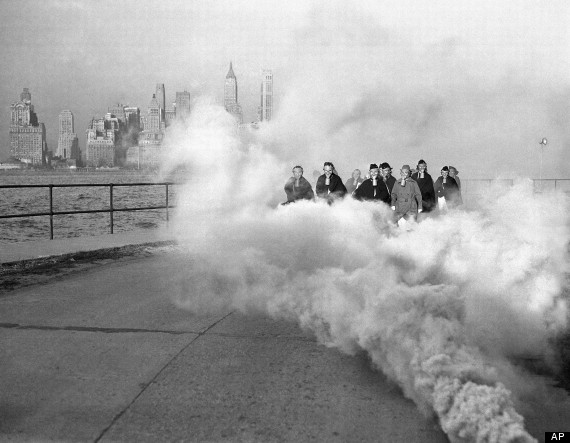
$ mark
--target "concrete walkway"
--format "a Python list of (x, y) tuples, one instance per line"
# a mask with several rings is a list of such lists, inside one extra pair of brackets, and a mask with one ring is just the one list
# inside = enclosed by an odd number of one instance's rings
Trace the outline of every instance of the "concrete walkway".
[(366, 356), (349, 356), (317, 343), (312, 334), (300, 330), (295, 323), (228, 311), (195, 315), (176, 306), (174, 299), (180, 288), (172, 271), (174, 262), (182, 259), (175, 252), (109, 263), (44, 284), (18, 289), (0, 297), (0, 341), (3, 345), (0, 366), (0, 441), (129, 442), (390, 442), (445, 443), (447, 439), (436, 423), (422, 416), (412, 401), (405, 398), (398, 387), (372, 368)]
[[(197, 315), (179, 308), (174, 301), (181, 287), (173, 271), (183, 258), (173, 249), (167, 253), (107, 260), (103, 264), (48, 281), (10, 291), (0, 297), (0, 441), (143, 442), (181, 441), (210, 442), (446, 442), (446, 437), (436, 423), (422, 416), (414, 404), (402, 396), (400, 388), (372, 369), (366, 355), (348, 356), (318, 344), (312, 334), (300, 330), (294, 323), (229, 311)], [(139, 231), (100, 236), (0, 244), (0, 264), (139, 245), (174, 241), (167, 231)], [(544, 431), (565, 430), (570, 422), (570, 399), (562, 389), (555, 398), (524, 411), (528, 430), (541, 441)]]
[(0, 264), (6, 264), (26, 260), (30, 260), (55, 256), (100, 250), (102, 249), (122, 247), (132, 245), (140, 245), (161, 242), (173, 241), (173, 237), (171, 233), (165, 229), (159, 229), (155, 230), (149, 230), (131, 231), (95, 236), (88, 236), (69, 238), (60, 238), (52, 240), (46, 239), (21, 242), (0, 242)]

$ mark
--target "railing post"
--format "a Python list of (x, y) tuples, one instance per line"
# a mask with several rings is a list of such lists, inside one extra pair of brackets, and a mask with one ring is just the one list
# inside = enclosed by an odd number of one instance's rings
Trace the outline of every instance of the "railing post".
[(111, 183), (109, 186), (110, 186), (110, 233), (113, 234), (114, 234), (114, 228), (113, 209), (113, 186), (115, 186)]
[(166, 219), (167, 223), (169, 220), (169, 213), (168, 209), (169, 205), (169, 186), (167, 182), (166, 187)]
[(53, 186), (51, 183), (49, 186), (49, 201), (50, 221), (50, 240), (53, 240)]

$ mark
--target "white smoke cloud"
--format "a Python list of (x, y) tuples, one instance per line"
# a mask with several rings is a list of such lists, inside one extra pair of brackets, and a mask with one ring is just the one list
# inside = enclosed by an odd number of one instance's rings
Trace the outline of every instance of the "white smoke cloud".
[[(501, 57), (491, 45), (483, 45), (472, 35), (451, 34), (420, 43), (412, 38), (412, 29), (388, 27), (381, 18), (383, 6), (354, 9), (333, 1), (334, 6), (315, 7), (310, 15), (308, 24), (296, 31), (294, 43), (296, 50), (288, 64), (274, 74), (279, 101), (272, 124), (263, 131), (265, 145), (294, 161), (302, 151), (307, 168), (320, 170), (323, 160), (333, 161), (344, 179), (355, 168), (367, 169), (368, 163), (388, 161), (394, 168), (406, 164), (414, 165), (422, 157), (434, 172), (448, 163), (468, 171), (470, 177), (491, 178), (501, 175), (539, 178), (539, 141), (546, 135), (551, 141), (544, 157), (544, 177), (565, 177), (564, 154), (570, 144), (570, 132), (563, 116), (569, 114), (570, 82), (552, 70), (544, 71), (552, 62), (547, 55), (530, 47), (526, 53), (516, 52), (517, 40), (497, 41), (497, 47), (513, 45), (514, 58)], [(505, 9), (498, 7), (494, 13), (503, 14)]]
[[(519, 361), (530, 359), (557, 372), (562, 359), (553, 343), (559, 335), (568, 334), (568, 245), (569, 232), (568, 197), (558, 191), (534, 195), (531, 182), (520, 178), (513, 187), (495, 186), (468, 200), (469, 209), (424, 219), (409, 232), (393, 226), (390, 208), (346, 199), (331, 206), (321, 202), (302, 202), (279, 207), (285, 196), (283, 186), (293, 166), (301, 163), (309, 180), (325, 161), (333, 161), (344, 180), (354, 168), (367, 169), (367, 164), (388, 161), (394, 168), (424, 158), (433, 171), (450, 162), (462, 170), (462, 177), (536, 174), (535, 156), (527, 155), (529, 143), (537, 144), (546, 128), (559, 157), (570, 141), (567, 124), (561, 119), (570, 89), (566, 80), (555, 78), (547, 84), (529, 68), (536, 60), (523, 58), (493, 65), (490, 52), (458, 37), (417, 45), (356, 9), (315, 7), (297, 34), (288, 72), (274, 72), (275, 85), (282, 88), (272, 122), (263, 123), (250, 143), (241, 143), (233, 120), (222, 108), (204, 100), (196, 102), (186, 127), (177, 127), (168, 134), (172, 163), (164, 165), (165, 174), (181, 163), (189, 171), (179, 194), (173, 225), (185, 254), (173, 293), (180, 307), (200, 312), (235, 309), (289, 319), (314, 332), (320, 342), (351, 354), (365, 350), (375, 365), (397, 383), (425, 414), (435, 416), (452, 441), (524, 442), (534, 439), (525, 429), (524, 417), (555, 400), (568, 403), (567, 396), (555, 395), (547, 379), (528, 372)], [(564, 162), (551, 162), (549, 171), (557, 171)], [(534, 436), (543, 432), (532, 416)]]
[[(200, 312), (234, 308), (245, 312), (264, 312), (276, 317), (291, 319), (315, 333), (320, 342), (351, 354), (365, 349), (374, 364), (398, 384), (425, 414), (438, 416), (439, 423), (452, 440), (502, 442), (533, 441), (518, 410), (527, 413), (529, 401), (544, 401), (548, 384), (513, 364), (520, 357), (535, 359), (556, 368), (557, 354), (551, 343), (556, 336), (567, 331), (568, 293), (563, 277), (568, 270), (568, 198), (562, 193), (549, 193), (534, 197), (531, 183), (523, 180), (509, 188), (493, 188), (471, 205), (475, 209), (426, 218), (409, 232), (393, 226), (390, 208), (346, 199), (331, 206), (321, 202), (301, 202), (283, 207), (276, 204), (285, 198), (283, 187), (292, 166), (308, 156), (326, 156), (326, 150), (317, 152), (297, 151), (297, 161), (291, 161), (293, 151), (275, 151), (275, 144), (264, 145), (270, 127), (257, 144), (242, 145), (237, 135), (234, 121), (222, 108), (201, 100), (194, 108), (187, 127), (170, 132), (171, 157), (188, 168), (187, 182), (180, 188), (173, 225), (185, 257), (180, 266), (174, 296), (181, 307)], [(174, 170), (174, 164), (165, 164), (164, 173)]]

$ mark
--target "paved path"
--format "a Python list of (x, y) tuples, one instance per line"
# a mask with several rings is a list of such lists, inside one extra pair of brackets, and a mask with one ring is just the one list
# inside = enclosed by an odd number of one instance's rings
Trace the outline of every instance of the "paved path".
[(396, 386), (371, 369), (365, 356), (350, 357), (318, 344), (312, 335), (302, 332), (296, 325), (259, 316), (246, 316), (233, 311), (197, 316), (177, 308), (170, 300), (167, 279), (169, 263), (164, 254), (109, 263), (50, 282), (10, 292), (0, 298), (0, 337), (3, 355), (0, 361), (0, 441), (71, 441), (75, 442), (116, 441), (149, 442), (167, 441), (340, 442), (446, 442), (446, 438), (436, 424), (424, 418)]
[(140, 244), (172, 241), (172, 235), (165, 229), (158, 229), (154, 230), (149, 230), (131, 231), (95, 236), (88, 236), (69, 238), (57, 238), (53, 240), (44, 239), (22, 242), (0, 242), (0, 264), (11, 263), (26, 260), (30, 260), (54, 256), (99, 250), (107, 248), (118, 248), (131, 245)]

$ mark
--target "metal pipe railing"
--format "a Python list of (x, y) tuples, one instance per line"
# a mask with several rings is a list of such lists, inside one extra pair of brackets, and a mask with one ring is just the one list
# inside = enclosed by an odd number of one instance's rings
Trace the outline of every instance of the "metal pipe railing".
[[(93, 184), (60, 184), (38, 185), (0, 185), (0, 189), (29, 188), (49, 188), (49, 212), (33, 212), (31, 213), (0, 215), (0, 219), (31, 217), (49, 216), (50, 220), (50, 239), (54, 239), (53, 230), (53, 217), (59, 215), (102, 213), (109, 213), (109, 219), (110, 233), (114, 234), (114, 212), (125, 212), (147, 210), (165, 209), (166, 213), (166, 220), (168, 223), (169, 217), (169, 208), (174, 208), (175, 206), (169, 204), (169, 186), (177, 183), (172, 182), (154, 183), (140, 182), (142, 183), (123, 183)], [(104, 209), (77, 210), (63, 211), (54, 211), (53, 188), (57, 187), (60, 188), (83, 187), (109, 187), (109, 209)], [(165, 186), (166, 191), (165, 200), (165, 205), (153, 206), (137, 207), (115, 208), (113, 200), (114, 193), (113, 191), (116, 186), (126, 187), (143, 186)]]

